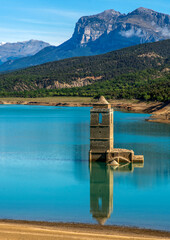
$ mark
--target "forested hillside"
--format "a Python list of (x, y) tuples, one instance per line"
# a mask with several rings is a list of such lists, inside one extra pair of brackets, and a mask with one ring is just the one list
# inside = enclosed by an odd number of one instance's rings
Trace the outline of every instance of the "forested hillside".
[(102, 55), (74, 58), (48, 63), (18, 71), (0, 75), (0, 96), (48, 96), (59, 95), (92, 96), (105, 95), (109, 97), (120, 98), (136, 98), (148, 100), (168, 101), (168, 90), (170, 83), (170, 40), (166, 40), (160, 42), (145, 44), (127, 48)]

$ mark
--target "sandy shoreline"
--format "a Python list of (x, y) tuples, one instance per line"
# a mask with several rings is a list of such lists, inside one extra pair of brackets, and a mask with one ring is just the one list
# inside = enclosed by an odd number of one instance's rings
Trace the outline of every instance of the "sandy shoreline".
[[(170, 103), (152, 102), (146, 103), (148, 102), (144, 102), (137, 100), (112, 100), (108, 101), (110, 102), (113, 108), (125, 111), (128, 111), (138, 113), (147, 113), (151, 114), (151, 116), (147, 121), (163, 123), (170, 123)], [(53, 106), (59, 106), (78, 107), (85, 107), (92, 106), (95, 101), (95, 100), (91, 98), (81, 97), (51, 97), (47, 98), (0, 98), (0, 104), (11, 104), (32, 105)]]
[(59, 223), (43, 222), (11, 220), (0, 220), (0, 239), (11, 239), (16, 240), (23, 239), (27, 240), (28, 239), (37, 239), (35, 240), (44, 239), (65, 239), (63, 240), (70, 239), (117, 239), (121, 240), (126, 239), (132, 239), (136, 240), (143, 239), (147, 240), (152, 239), (170, 239), (170, 232), (161, 231), (155, 230), (142, 229), (131, 227), (109, 226), (104, 226), (88, 224), (74, 223)]

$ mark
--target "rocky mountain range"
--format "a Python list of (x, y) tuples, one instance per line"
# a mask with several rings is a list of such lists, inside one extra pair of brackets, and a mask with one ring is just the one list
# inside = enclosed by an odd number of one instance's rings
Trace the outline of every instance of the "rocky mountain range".
[(1, 63), (5, 62), (9, 60), (12, 62), (15, 59), (21, 58), (34, 55), (41, 50), (46, 47), (50, 45), (49, 44), (45, 42), (36, 40), (31, 40), (27, 41), (14, 43), (6, 43), (4, 42), (0, 43), (0, 61)]
[(127, 14), (122, 14), (119, 12), (112, 10), (108, 10), (96, 15), (81, 17), (77, 23), (72, 38), (57, 47), (51, 46), (45, 48), (33, 56), (19, 59), (12, 61), (11, 60), (5, 63), (0, 66), (0, 71), (5, 71), (17, 69), (37, 65), (44, 63), (77, 56), (87, 56), (100, 54), (123, 48), (139, 44), (158, 41), (168, 39), (170, 38), (170, 15), (165, 14), (153, 11), (149, 9), (143, 8), (139, 8)]

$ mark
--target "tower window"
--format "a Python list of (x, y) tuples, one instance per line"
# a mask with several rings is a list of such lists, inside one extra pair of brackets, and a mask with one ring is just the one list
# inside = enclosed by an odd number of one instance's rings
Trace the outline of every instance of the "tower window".
[(99, 113), (99, 122), (101, 125), (102, 121), (102, 115), (103, 114)]
[(99, 210), (102, 210), (102, 198), (98, 198), (98, 206)]

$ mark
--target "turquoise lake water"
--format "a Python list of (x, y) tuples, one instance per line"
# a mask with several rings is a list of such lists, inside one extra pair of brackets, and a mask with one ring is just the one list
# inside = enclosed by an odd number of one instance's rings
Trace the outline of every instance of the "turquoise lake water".
[(170, 126), (165, 124), (153, 123), (143, 121), (150, 115), (144, 114), (140, 114), (117, 112), (114, 113), (114, 146), (120, 148), (134, 149), (135, 154), (144, 155), (144, 167), (140, 166), (136, 167), (128, 165), (121, 169), (113, 169), (104, 165), (98, 164), (89, 164), (88, 155), (90, 145), (90, 108), (86, 107), (54, 107), (32, 106), (6, 105), (0, 105), (0, 219), (15, 219), (90, 223), (104, 223), (110, 225), (124, 225), (166, 230), (170, 230), (170, 153), (169, 149), (170, 143)]

